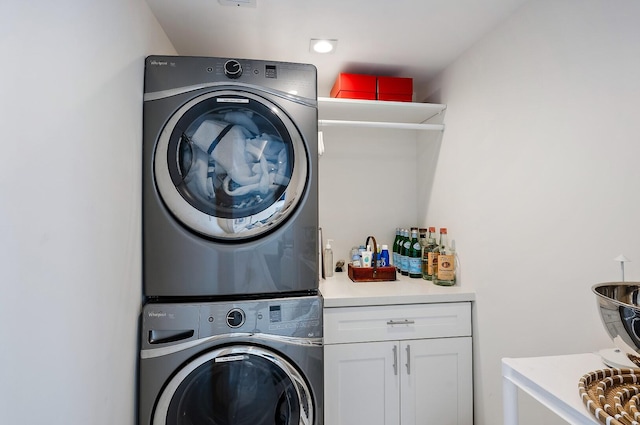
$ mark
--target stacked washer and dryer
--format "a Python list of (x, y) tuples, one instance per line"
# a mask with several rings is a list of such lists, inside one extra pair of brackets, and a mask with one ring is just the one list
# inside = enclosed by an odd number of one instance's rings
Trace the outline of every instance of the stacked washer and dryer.
[(143, 119), (143, 284), (145, 299), (141, 320), (141, 347), (139, 370), (139, 424), (146, 425), (322, 425), (323, 398), (322, 299), (318, 291), (317, 71), (313, 65), (223, 58), (151, 56), (146, 59)]

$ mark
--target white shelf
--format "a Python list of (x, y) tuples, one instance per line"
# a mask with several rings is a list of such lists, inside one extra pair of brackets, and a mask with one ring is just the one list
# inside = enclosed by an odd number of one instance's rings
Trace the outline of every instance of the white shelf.
[(319, 127), (337, 126), (404, 129), (406, 130), (439, 131), (444, 131), (443, 114), (447, 105), (422, 103), (363, 100), (332, 98), (319, 97), (318, 102)]

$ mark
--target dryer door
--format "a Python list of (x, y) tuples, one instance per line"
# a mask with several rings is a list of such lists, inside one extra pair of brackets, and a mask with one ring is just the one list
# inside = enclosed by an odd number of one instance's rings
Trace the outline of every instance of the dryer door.
[(257, 236), (272, 230), (282, 223), (293, 213), (305, 194), (308, 178), (309, 158), (302, 135), (285, 111), (262, 96), (246, 91), (221, 89), (197, 97), (186, 103), (174, 113), (159, 136), (154, 157), (154, 174), (157, 188), (166, 206), (177, 219), (192, 230), (209, 237), (230, 241), (238, 241)]
[(314, 423), (312, 396), (305, 380), (287, 360), (273, 352), (259, 347), (238, 345), (218, 349), (201, 356), (189, 363), (174, 376), (163, 391), (158, 401), (153, 417), (152, 425), (187, 425), (200, 424), (223, 425), (310, 425)]

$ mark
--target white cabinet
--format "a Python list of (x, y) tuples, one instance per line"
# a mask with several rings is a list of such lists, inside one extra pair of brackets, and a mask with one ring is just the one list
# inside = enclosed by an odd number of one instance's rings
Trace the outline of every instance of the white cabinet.
[(450, 303), (325, 308), (325, 423), (333, 425), (352, 425), (356, 424), (379, 425), (465, 425), (473, 423), (471, 320), (471, 302)]

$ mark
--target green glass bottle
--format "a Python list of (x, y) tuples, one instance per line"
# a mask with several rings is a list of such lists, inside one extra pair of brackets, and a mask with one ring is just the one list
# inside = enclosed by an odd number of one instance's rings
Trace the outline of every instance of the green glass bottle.
[(419, 241), (417, 229), (412, 229), (408, 255), (408, 274), (410, 278), (420, 278), (422, 275), (421, 271), (422, 255), (422, 247)]
[(400, 271), (400, 258), (401, 234), (401, 230), (400, 228), (396, 228), (396, 235), (393, 244), (393, 249), (392, 247), (393, 255), (392, 253), (393, 264), (396, 268), (397, 271)]
[(400, 257), (401, 267), (400, 271), (403, 276), (408, 276), (408, 268), (409, 260), (408, 262), (409, 255), (410, 241), (409, 232), (407, 229), (403, 229), (402, 234), (403, 237), (402, 241), (401, 252)]

